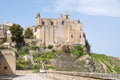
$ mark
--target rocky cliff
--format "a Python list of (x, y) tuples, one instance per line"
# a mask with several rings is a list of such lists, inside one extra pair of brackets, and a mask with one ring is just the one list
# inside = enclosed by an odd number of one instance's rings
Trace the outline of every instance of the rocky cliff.
[(104, 54), (98, 54), (84, 55), (78, 58), (73, 55), (69, 53), (61, 53), (57, 55), (52, 59), (50, 60), (52, 67), (53, 65), (56, 69), (57, 70), (63, 70), (67, 71), (66, 70), (70, 71), (74, 71), (87, 72), (91, 72), (106, 73), (120, 73), (120, 60), (116, 58), (111, 57), (103, 55)]

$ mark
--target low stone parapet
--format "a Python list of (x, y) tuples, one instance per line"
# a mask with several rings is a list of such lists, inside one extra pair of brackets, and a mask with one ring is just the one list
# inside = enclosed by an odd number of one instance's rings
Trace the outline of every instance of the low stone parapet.
[(87, 77), (85, 78), (86, 77), (73, 76), (69, 75), (59, 74), (48, 73), (47, 76), (47, 77), (57, 80), (98, 80), (100, 79), (95, 79)]
[(63, 80), (63, 78), (66, 78), (64, 80), (69, 80), (67, 79), (71, 80), (75, 80), (73, 79), (78, 80), (84, 80), (82, 79), (87, 80), (87, 79), (94, 80), (120, 80), (120, 74), (115, 74), (101, 73), (96, 73), (82, 72), (77, 72), (63, 71), (48, 71), (47, 74), (49, 77), (52, 77), (57, 79), (58, 77), (58, 80)]
[(29, 74), (32, 73), (30, 74), (34, 73), (34, 70), (16, 70), (16, 75), (19, 74)]

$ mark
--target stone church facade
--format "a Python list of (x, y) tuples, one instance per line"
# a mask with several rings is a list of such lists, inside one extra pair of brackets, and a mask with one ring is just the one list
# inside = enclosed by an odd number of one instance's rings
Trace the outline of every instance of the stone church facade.
[(46, 46), (50, 44), (53, 45), (58, 45), (69, 44), (67, 45), (78, 44), (85, 45), (85, 38), (83, 30), (83, 24), (78, 20), (70, 20), (70, 17), (68, 13), (66, 13), (63, 15), (61, 14), (59, 18), (54, 19), (50, 18), (42, 18), (40, 17), (40, 13), (38, 13), (36, 17), (36, 38), (38, 41), (40, 45), (44, 45)]

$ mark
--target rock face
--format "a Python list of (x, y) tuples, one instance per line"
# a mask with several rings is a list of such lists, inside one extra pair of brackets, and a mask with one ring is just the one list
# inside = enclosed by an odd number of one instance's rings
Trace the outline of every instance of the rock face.
[(59, 54), (54, 58), (51, 60), (50, 61), (53, 66), (58, 70), (63, 70), (74, 71), (89, 72), (105, 72), (103, 66), (100, 64), (95, 62), (91, 57), (92, 56), (86, 55), (85, 55), (79, 58), (77, 58), (73, 55), (69, 53), (63, 53)]
[(59, 70), (68, 70), (73, 67), (73, 62), (74, 64), (75, 57), (68, 53), (63, 53), (56, 55), (56, 57), (51, 60), (50, 59), (51, 64), (57, 68)]

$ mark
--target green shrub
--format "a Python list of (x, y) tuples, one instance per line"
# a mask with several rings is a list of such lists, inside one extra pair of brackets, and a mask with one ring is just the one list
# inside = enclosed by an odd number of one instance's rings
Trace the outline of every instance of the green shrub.
[(75, 46), (71, 49), (71, 53), (77, 57), (79, 57), (85, 54), (85, 53), (82, 46), (81, 45), (77, 45)]
[[(49, 60), (53, 58), (56, 54), (60, 53), (60, 51), (56, 50), (58, 51), (49, 52), (43, 53), (39, 52), (35, 54), (33, 54), (33, 57), (36, 62), (41, 63), (41, 61), (45, 63), (46, 67), (46, 69), (54, 69), (54, 67), (46, 64), (50, 63), (49, 62)], [(39, 71), (39, 70), (41, 67), (40, 63), (39, 65), (34, 66), (35, 71)]]
[(53, 47), (53, 45), (48, 45), (48, 49), (52, 49)]
[(30, 50), (28, 46), (26, 46), (22, 47), (18, 52), (18, 55), (24, 56), (25, 54), (29, 54), (29, 50)]
[(53, 59), (54, 53), (50, 52), (45, 52), (47, 53), (37, 53), (33, 55), (34, 59), (35, 60), (39, 62), (40, 61), (47, 61), (51, 59), (52, 57)]
[(20, 60), (16, 60), (16, 69), (19, 70), (32, 70), (33, 69), (33, 65), (32, 64), (30, 61)]
[(55, 67), (51, 65), (46, 65), (46, 69), (55, 69)]
[(52, 51), (53, 53), (57, 51), (53, 49)]
[(31, 46), (30, 49), (35, 50), (40, 48), (37, 46)]
[(115, 65), (114, 69), (116, 72), (120, 74), (120, 67), (116, 66)]
[(41, 64), (38, 64), (34, 66), (34, 68), (35, 72), (39, 72), (40, 67), (41, 69)]
[(6, 49), (8, 48), (4, 46), (0, 46), (0, 50), (5, 49)]

